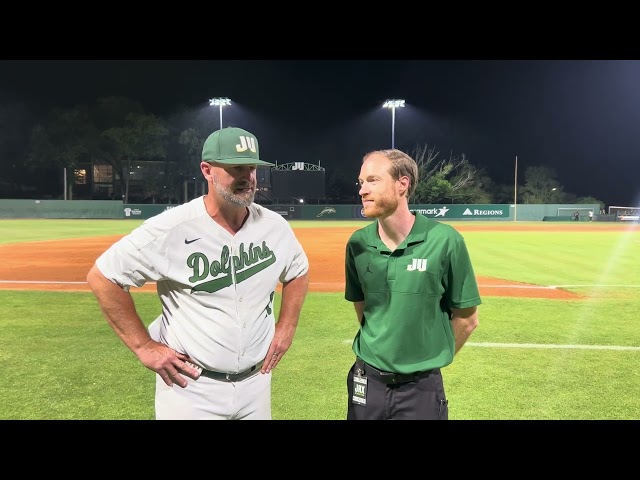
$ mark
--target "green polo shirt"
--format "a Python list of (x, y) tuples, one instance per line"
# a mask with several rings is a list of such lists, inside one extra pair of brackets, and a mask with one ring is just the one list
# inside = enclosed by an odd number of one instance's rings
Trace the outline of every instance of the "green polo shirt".
[(379, 238), (377, 221), (354, 232), (347, 243), (345, 263), (346, 277), (345, 299), (352, 302), (365, 301), (363, 323), (353, 342), (353, 350), (356, 355), (378, 369), (398, 373), (410, 373), (444, 367), (453, 361), (455, 350), (454, 336), (450, 320), (450, 307), (466, 308), (482, 304), (471, 261), (462, 235), (451, 226), (428, 218), (418, 213), (410, 233), (393, 253)]

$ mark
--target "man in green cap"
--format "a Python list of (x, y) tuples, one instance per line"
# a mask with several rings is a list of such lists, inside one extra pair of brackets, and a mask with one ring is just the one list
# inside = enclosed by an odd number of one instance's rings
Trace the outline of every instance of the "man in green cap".
[[(212, 133), (204, 143), (200, 169), (209, 186), (207, 194), (146, 220), (144, 224), (114, 244), (98, 258), (87, 278), (109, 325), (146, 368), (156, 371), (155, 419), (271, 419), (271, 373), (292, 343), (308, 287), (308, 259), (287, 221), (278, 214), (254, 203), (257, 165), (271, 165), (260, 159), (258, 141), (253, 134), (240, 128), (228, 127)], [(163, 311), (147, 330), (137, 312), (128, 288), (143, 286), (148, 281), (155, 281)], [(275, 322), (274, 297), (278, 283), (283, 283), (279, 317)]]

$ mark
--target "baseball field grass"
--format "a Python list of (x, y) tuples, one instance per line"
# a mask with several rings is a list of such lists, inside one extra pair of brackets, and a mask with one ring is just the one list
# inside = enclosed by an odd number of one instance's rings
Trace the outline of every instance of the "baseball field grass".
[[(640, 419), (640, 372), (640, 331), (636, 314), (640, 309), (640, 226), (591, 223), (577, 225), (513, 222), (461, 222), (453, 224), (465, 237), (481, 287), (480, 326), (443, 374), (452, 420), (575, 420), (597, 420)], [(21, 264), (36, 280), (40, 266), (57, 245), (64, 246), (74, 239), (92, 239), (129, 233), (140, 221), (70, 220), (0, 220), (0, 359), (4, 367), (0, 382), (0, 419), (153, 419), (154, 373), (144, 368), (108, 327), (92, 294), (81, 285), (91, 262), (78, 265), (71, 256), (67, 268), (81, 270), (76, 282), (79, 291), (47, 291), (47, 284), (60, 279), (48, 276), (24, 289), (7, 276), (16, 270), (5, 268), (16, 256), (18, 247), (29, 246), (33, 261), (23, 260)], [(354, 357), (350, 346), (357, 329), (354, 310), (339, 291), (309, 291), (294, 342), (273, 375), (273, 417), (278, 420), (339, 420), (345, 417), (347, 401), (346, 376)], [(329, 235), (330, 230), (358, 229), (364, 222), (290, 222), (303, 239), (306, 229), (319, 229), (317, 235)], [(132, 292), (142, 318), (148, 324), (160, 313), (160, 304), (153, 290)], [(321, 254), (343, 259), (343, 248), (336, 247)], [(512, 287), (508, 296), (497, 289), (502, 282)]]

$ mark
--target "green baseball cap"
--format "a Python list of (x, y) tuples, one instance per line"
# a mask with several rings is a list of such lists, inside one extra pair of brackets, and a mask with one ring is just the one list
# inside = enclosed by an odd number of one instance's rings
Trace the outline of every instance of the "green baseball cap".
[(202, 161), (207, 162), (214, 162), (222, 164), (255, 165), (275, 165), (259, 159), (259, 149), (258, 142), (255, 136), (249, 132), (243, 129), (234, 127), (226, 127), (212, 133), (206, 140), (203, 147), (202, 156)]

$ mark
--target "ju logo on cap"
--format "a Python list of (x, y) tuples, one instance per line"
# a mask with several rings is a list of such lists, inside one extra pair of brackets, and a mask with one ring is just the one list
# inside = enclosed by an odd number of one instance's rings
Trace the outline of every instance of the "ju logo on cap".
[(236, 127), (227, 127), (214, 132), (208, 137), (204, 144), (202, 154), (202, 161), (207, 162), (212, 162), (224, 164), (249, 165), (273, 165), (273, 164), (259, 159), (259, 149), (258, 142), (254, 135), (247, 131)]

